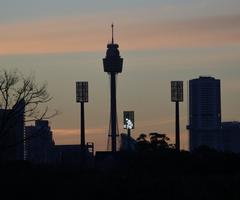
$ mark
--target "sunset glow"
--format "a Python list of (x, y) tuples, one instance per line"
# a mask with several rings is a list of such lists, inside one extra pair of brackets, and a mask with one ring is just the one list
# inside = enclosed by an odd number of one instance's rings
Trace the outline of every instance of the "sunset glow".
[(86, 137), (88, 141), (94, 141), (97, 149), (105, 149), (109, 124), (109, 79), (103, 70), (102, 59), (106, 54), (107, 45), (111, 39), (111, 24), (115, 23), (115, 40), (124, 59), (122, 74), (118, 76), (117, 89), (118, 116), (120, 133), (124, 132), (121, 113), (125, 110), (134, 110), (136, 114), (136, 128), (132, 131), (135, 138), (141, 133), (149, 133), (153, 131), (166, 133), (174, 142), (174, 106), (170, 101), (170, 81), (175, 80), (184, 80), (184, 102), (180, 104), (180, 109), (182, 148), (188, 149), (188, 133), (186, 129), (188, 122), (188, 81), (201, 75), (212, 76), (221, 79), (223, 121), (239, 120), (239, 109), (234, 109), (238, 106), (240, 99), (239, 90), (240, 82), (239, 78), (240, 70), (240, 1), (230, 0), (205, 0), (197, 1), (193, 0), (175, 1), (152, 0), (146, 1), (141, 0), (103, 1), (61, 1), (53, 0), (31, 1), (25, 0), (21, 1), (12, 0), (0, 3), (0, 69), (17, 69), (24, 74), (33, 74), (39, 82), (47, 82), (49, 91), (53, 99), (49, 104), (49, 108), (59, 110), (61, 114), (50, 120), (55, 142), (59, 144), (79, 144), (79, 108), (75, 101), (75, 81), (89, 81), (89, 102), (86, 106)]

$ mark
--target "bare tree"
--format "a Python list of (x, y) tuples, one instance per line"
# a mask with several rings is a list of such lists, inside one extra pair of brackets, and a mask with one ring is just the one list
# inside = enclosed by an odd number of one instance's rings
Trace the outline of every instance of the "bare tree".
[(47, 106), (42, 107), (52, 99), (49, 94), (47, 90), (47, 83), (41, 84), (37, 84), (35, 80), (34, 76), (30, 75), (31, 76), (23, 76), (20, 72), (16, 70), (12, 71), (4, 70), (0, 70), (0, 140), (8, 134), (10, 129), (15, 126), (20, 115), (24, 115), (24, 121), (27, 122), (44, 119), (48, 119), (56, 115), (57, 111), (49, 115)]

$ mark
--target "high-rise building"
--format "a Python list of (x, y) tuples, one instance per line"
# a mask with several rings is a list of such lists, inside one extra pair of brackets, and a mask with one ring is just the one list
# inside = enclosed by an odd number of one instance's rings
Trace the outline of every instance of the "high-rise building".
[(24, 100), (21, 100), (15, 104), (12, 109), (0, 109), (0, 146), (1, 150), (0, 155), (0, 159), (5, 160), (23, 160), (24, 158), (24, 123), (25, 121), (24, 116), (25, 104)]
[(240, 153), (240, 122), (234, 121), (230, 122), (222, 122), (221, 133), (221, 143), (220, 150), (223, 151), (229, 152)]
[(52, 132), (49, 126), (49, 124), (47, 120), (38, 120), (36, 121), (35, 122), (35, 126), (26, 126), (25, 129), (25, 160), (31, 161), (33, 162), (42, 163), (51, 162), (54, 156), (54, 143), (52, 135)]
[(187, 128), (189, 129), (189, 142), (190, 150), (193, 150), (200, 146), (206, 145), (207, 147), (218, 149), (219, 147), (219, 137), (221, 125), (221, 99), (220, 84), (220, 80), (213, 77), (206, 77), (200, 76), (199, 78), (195, 79), (189, 81), (189, 124)]

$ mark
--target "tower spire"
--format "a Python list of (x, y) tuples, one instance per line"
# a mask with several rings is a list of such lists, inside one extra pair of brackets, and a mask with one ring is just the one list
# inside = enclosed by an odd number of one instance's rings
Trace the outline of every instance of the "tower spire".
[(112, 28), (112, 44), (114, 44), (114, 26), (113, 22), (111, 26)]

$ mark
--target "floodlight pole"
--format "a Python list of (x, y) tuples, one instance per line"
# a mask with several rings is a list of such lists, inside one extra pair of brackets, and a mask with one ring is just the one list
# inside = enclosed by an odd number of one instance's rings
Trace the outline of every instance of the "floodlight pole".
[(128, 146), (128, 150), (130, 150), (130, 143), (131, 133), (131, 129), (129, 127), (127, 130), (127, 136), (128, 140), (127, 138), (128, 144), (127, 143)]
[(84, 149), (85, 149), (85, 124), (84, 109), (84, 102), (79, 103), (81, 104), (81, 112), (80, 110), (81, 116), (81, 120), (80, 118), (81, 122), (80, 120), (81, 128), (81, 134), (80, 132), (81, 138), (80, 137), (81, 141), (81, 148)]
[(88, 102), (88, 82), (84, 81), (80, 81), (82, 82), (76, 82), (76, 102), (79, 103), (80, 103), (80, 145), (82, 150), (85, 151), (86, 147), (85, 140), (85, 118), (84, 103), (87, 102)]
[(130, 147), (131, 131), (131, 129), (134, 129), (134, 111), (124, 111), (123, 114), (123, 121), (124, 129), (127, 129), (127, 150), (131, 151), (129, 150), (131, 150)]
[(182, 102), (183, 100), (183, 81), (171, 81), (171, 100), (173, 103), (174, 101), (176, 106), (175, 115), (175, 149), (178, 151), (180, 151), (180, 130), (179, 113), (179, 102)]
[(127, 134), (130, 139), (131, 136), (131, 129), (127, 129)]
[(175, 126), (176, 131), (175, 139), (176, 141), (175, 140), (176, 150), (179, 151), (180, 151), (180, 130), (179, 115), (179, 101), (176, 101), (176, 111)]

